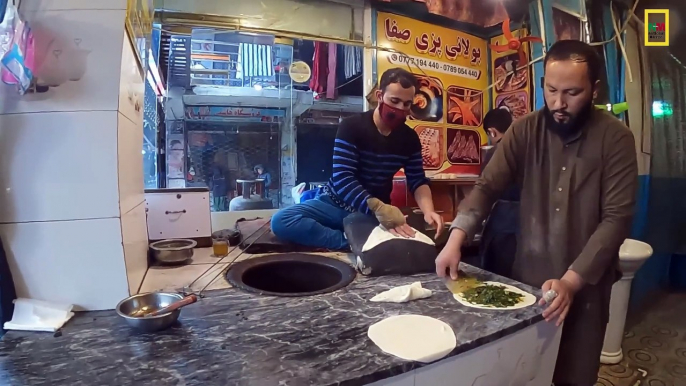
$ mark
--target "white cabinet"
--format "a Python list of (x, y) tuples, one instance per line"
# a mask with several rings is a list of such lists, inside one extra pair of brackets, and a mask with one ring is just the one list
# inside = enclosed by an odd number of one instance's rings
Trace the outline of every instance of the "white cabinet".
[(157, 240), (183, 238), (197, 240), (199, 246), (211, 246), (211, 232), (210, 201), (208, 188), (185, 188), (183, 189), (162, 189), (146, 190), (145, 196), (147, 208), (147, 214), (148, 234), (151, 241)]

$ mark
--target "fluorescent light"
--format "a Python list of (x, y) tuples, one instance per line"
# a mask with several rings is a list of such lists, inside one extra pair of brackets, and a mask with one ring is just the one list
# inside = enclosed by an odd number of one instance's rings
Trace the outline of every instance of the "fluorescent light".
[(153, 83), (150, 83), (152, 87), (157, 90), (156, 93), (158, 95), (166, 95), (166, 90), (164, 84), (161, 79), (160, 73), (153, 55), (152, 54), (152, 50), (149, 50), (148, 61), (148, 73), (152, 75)]
[(652, 116), (655, 117), (660, 117), (669, 116), (673, 115), (673, 111), (672, 106), (668, 103), (661, 101), (654, 101), (652, 105)]
[(154, 91), (157, 96), (159, 96), (161, 95), (156, 83), (151, 72), (152, 71), (147, 71), (146, 78), (148, 82)]

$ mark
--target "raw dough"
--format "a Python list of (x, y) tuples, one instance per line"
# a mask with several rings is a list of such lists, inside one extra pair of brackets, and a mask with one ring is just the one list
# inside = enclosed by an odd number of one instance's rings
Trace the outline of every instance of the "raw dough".
[(372, 249), (382, 243), (390, 240), (397, 239), (412, 240), (425, 243), (431, 245), (435, 245), (434, 241), (430, 238), (422, 233), (415, 230), (415, 234), (414, 238), (409, 239), (401, 236), (396, 236), (394, 235), (384, 228), (380, 226), (376, 226), (373, 230), (369, 236), (362, 249), (362, 252), (366, 252)]
[(404, 303), (413, 300), (427, 298), (432, 296), (432, 291), (422, 287), (421, 282), (414, 282), (413, 284), (395, 287), (391, 289), (378, 294), (369, 300), (373, 302), (383, 302)]
[(462, 294), (457, 294), (453, 295), (456, 300), (463, 305), (470, 307), (482, 309), (493, 310), (512, 310), (519, 309), (531, 306), (535, 304), (537, 300), (535, 296), (520, 289), (510, 285), (502, 283), (494, 282), (483, 282), (482, 284), (496, 285), (505, 287), (507, 291), (515, 292), (520, 294), (524, 296), (521, 301), (517, 304), (513, 306), (507, 307), (493, 307), (480, 305), (471, 303), (467, 301), (463, 298)]
[(384, 352), (405, 360), (426, 363), (434, 362), (448, 355), (456, 346), (456, 338), (453, 331), (449, 325), (437, 319), (420, 315), (399, 315), (387, 318), (370, 326), (368, 330), (368, 337)]

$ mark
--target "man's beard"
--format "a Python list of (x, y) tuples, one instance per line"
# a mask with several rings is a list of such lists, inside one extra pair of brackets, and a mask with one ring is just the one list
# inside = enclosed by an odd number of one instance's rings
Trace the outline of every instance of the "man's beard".
[[(576, 115), (572, 115), (566, 112), (557, 110), (550, 110), (546, 103), (544, 107), (544, 111), (546, 118), (547, 128), (564, 139), (571, 137), (580, 131), (589, 118), (593, 110), (593, 104), (591, 99), (587, 106)], [(568, 118), (566, 122), (558, 122), (553, 115), (557, 112), (566, 115)]]

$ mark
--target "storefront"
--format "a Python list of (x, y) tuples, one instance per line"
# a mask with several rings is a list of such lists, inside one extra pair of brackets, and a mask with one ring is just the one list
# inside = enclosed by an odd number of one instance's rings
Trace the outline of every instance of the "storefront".
[[(264, 191), (260, 205), (263, 210), (265, 198), (272, 202), (268, 206), (275, 209), (292, 203), (292, 188), (300, 182), (297, 176), (300, 169), (306, 176), (323, 164), (330, 164), (330, 157), (325, 159), (317, 152), (305, 155), (306, 161), (302, 166), (298, 164), (298, 142), (304, 141), (304, 149), (311, 148), (309, 140), (318, 141), (316, 148), (332, 147), (337, 122), (349, 112), (362, 112), (362, 47), (342, 43), (334, 37), (295, 38), (296, 32), (266, 33), (253, 29), (249, 32), (231, 30), (229, 22), (224, 20), (226, 26), (209, 27), (200, 20), (187, 15), (183, 18), (175, 12), (172, 21), (163, 13), (158, 17), (164, 30), (162, 40), (166, 42), (167, 57), (160, 59), (166, 69), (169, 91), (165, 103), (166, 132), (165, 183), (166, 188), (208, 187), (211, 192), (213, 211), (239, 210), (229, 204), (241, 194), (244, 180), (263, 180), (264, 189), (253, 184), (248, 189)], [(321, 143), (321, 138), (329, 138), (331, 143)], [(298, 135), (301, 124), (303, 135)], [(185, 32), (178, 25), (183, 23)]]
[(173, 150), (174, 143), (185, 142), (188, 153), (186, 158), (180, 157), (171, 150), (168, 160), (170, 181), (183, 180), (186, 187), (209, 187), (213, 201), (213, 211), (229, 211), (229, 201), (235, 197), (237, 189), (236, 180), (254, 180), (257, 176), (257, 168), (261, 167), (265, 176), (269, 176), (265, 181), (265, 197), (273, 199), (273, 207), (278, 207), (281, 170), (280, 154), (281, 130), (285, 120), (285, 110), (275, 108), (267, 109), (208, 106), (186, 106), (185, 129), (182, 133), (168, 136), (168, 142)]
[[(332, 147), (337, 121), (350, 114), (374, 107), (372, 90), (382, 72), (392, 67), (404, 67), (416, 74), (421, 86), (408, 122), (418, 133), (422, 142), (425, 169), (433, 184), (437, 203), (447, 219), (452, 218), (456, 204), (466, 194), (480, 172), (483, 147), (490, 145), (483, 124), (484, 115), (493, 108), (507, 109), (516, 119), (542, 105), (541, 87), (535, 87), (541, 73), (541, 44), (522, 43), (519, 50), (492, 49), (508, 44), (508, 38), (517, 40), (529, 36), (542, 36), (547, 47), (557, 38), (587, 39), (590, 33), (581, 7), (568, 1), (552, 6), (547, 2), (542, 11), (535, 2), (481, 4), (471, 13), (459, 12), (452, 8), (436, 8), (440, 2), (388, 1), (368, 3), (341, 1), (308, 11), (325, 13), (343, 6), (351, 10), (347, 38), (340, 23), (329, 31), (315, 23), (309, 26), (278, 23), (277, 10), (287, 6), (285, 1), (273, 1), (263, 17), (276, 21), (280, 31), (267, 33), (266, 29), (250, 20), (229, 16), (193, 16), (178, 2), (165, 2), (166, 9), (156, 17), (165, 26), (168, 55), (166, 67), (169, 96), (165, 102), (167, 187), (209, 186), (211, 163), (220, 161), (229, 176), (227, 201), (237, 194), (235, 179), (255, 178), (255, 166), (263, 165), (271, 176), (271, 186), (266, 190), (276, 208), (292, 204), (291, 189), (298, 184), (316, 185), (327, 180), (327, 152), (319, 150)], [(393, 201), (400, 206), (414, 206), (404, 186), (404, 176), (401, 170), (396, 177)], [(326, 76), (332, 70), (321, 57), (338, 53), (338, 63), (346, 54), (354, 57), (353, 71), (336, 64), (333, 78)], [(303, 63), (308, 72), (306, 80), (295, 81), (288, 70), (294, 62)], [(239, 110), (254, 111), (255, 116), (243, 117), (226, 115)], [(558, 18), (554, 24), (539, 21), (554, 13)], [(510, 21), (507, 31), (502, 30), (503, 18)], [(297, 159), (301, 157), (308, 161), (301, 165)], [(297, 17), (307, 17), (298, 9)], [(213, 109), (224, 113), (206, 113)]]

